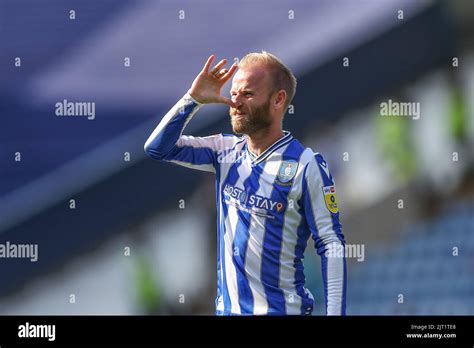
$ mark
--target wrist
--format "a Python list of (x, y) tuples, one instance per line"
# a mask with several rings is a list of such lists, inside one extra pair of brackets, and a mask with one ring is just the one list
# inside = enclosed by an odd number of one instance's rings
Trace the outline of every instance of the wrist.
[(197, 99), (196, 98), (193, 94), (194, 93), (190, 90), (189, 89), (187, 93), (188, 95), (193, 101), (199, 105), (205, 104)]

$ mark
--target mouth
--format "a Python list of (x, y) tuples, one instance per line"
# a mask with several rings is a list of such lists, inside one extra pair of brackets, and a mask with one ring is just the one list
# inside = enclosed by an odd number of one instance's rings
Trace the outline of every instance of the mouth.
[(246, 115), (246, 113), (241, 113), (235, 112), (232, 114), (236, 117), (242, 117)]

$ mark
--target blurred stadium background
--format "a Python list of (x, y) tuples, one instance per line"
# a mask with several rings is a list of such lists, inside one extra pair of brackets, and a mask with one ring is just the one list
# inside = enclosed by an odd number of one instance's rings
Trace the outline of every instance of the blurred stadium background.
[[(336, 178), (344, 234), (348, 243), (365, 247), (363, 259), (348, 258), (348, 314), (474, 314), (474, 5), (473, 1), (373, 0), (260, 1), (0, 0), (0, 243), (38, 243), (39, 261), (0, 258), (0, 314), (213, 314), (216, 289), (215, 206), (213, 176), (145, 158), (143, 144), (161, 117), (187, 90), (209, 54), (231, 59), (264, 49), (277, 55), (293, 69), (299, 81), (293, 112), (285, 117), (285, 126), (305, 144), (324, 154)], [(230, 131), (227, 107), (208, 104), (189, 125), (185, 133), (197, 136)], [(324, 304), (319, 259), (310, 240), (305, 259), (307, 282), (317, 301), (314, 314), (323, 314)], [(55, 116), (55, 104), (64, 100), (96, 103), (96, 118)], [(421, 118), (381, 116), (380, 103), (390, 100), (421, 103)]]

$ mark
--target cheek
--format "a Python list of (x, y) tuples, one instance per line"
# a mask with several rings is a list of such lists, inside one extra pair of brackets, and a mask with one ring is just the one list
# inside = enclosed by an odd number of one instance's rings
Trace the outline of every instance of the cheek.
[(244, 105), (244, 109), (245, 108), (247, 112), (252, 113), (252, 112), (255, 108), (253, 104), (251, 102), (247, 101)]
[(266, 100), (254, 100), (252, 103), (252, 109), (255, 110), (264, 108), (268, 101)]

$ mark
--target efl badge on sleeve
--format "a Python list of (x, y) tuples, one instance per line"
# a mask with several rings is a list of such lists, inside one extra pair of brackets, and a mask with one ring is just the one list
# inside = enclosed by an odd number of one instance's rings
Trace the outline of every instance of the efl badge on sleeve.
[(298, 166), (298, 162), (293, 160), (284, 160), (286, 161), (282, 161), (282, 163), (279, 169), (278, 174), (276, 180), (277, 183), (281, 185), (290, 185), (292, 180), (296, 174)]
[(338, 208), (336, 196), (336, 190), (334, 185), (330, 186), (328, 186), (322, 187), (324, 197), (326, 206), (329, 211), (334, 214), (338, 213)]

